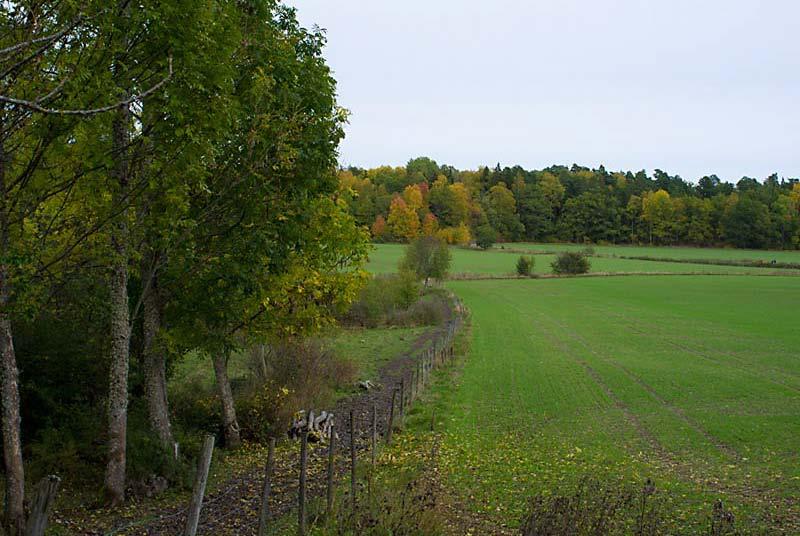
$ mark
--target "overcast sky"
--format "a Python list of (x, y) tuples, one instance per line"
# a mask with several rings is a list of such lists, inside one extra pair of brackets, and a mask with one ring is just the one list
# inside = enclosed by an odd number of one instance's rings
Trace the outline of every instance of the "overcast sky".
[(605, 165), (608, 170), (662, 169), (693, 181), (710, 172), (733, 182), (744, 175), (761, 179), (774, 172), (784, 177), (800, 177), (800, 0), (291, 0), (304, 26), (320, 25), (328, 34), (326, 57), (339, 83), (339, 103), (353, 112), (340, 157), (341, 164), (369, 167), (385, 164), (402, 165), (412, 156), (425, 155), (460, 168), (500, 164), (539, 168), (554, 164)]

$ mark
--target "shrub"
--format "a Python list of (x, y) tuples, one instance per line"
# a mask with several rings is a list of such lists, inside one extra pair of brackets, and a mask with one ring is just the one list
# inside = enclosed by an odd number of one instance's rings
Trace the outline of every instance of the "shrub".
[(518, 275), (527, 277), (532, 274), (535, 263), (535, 258), (528, 256), (520, 256), (517, 261), (516, 270)]
[(407, 309), (418, 300), (421, 288), (416, 275), (407, 271), (403, 271), (398, 274), (376, 276), (370, 280), (361, 291), (358, 298), (340, 320), (344, 324), (368, 327), (376, 327), (387, 322), (388, 318), (398, 311)]
[(410, 327), (441, 324), (446, 316), (448, 305), (446, 299), (436, 295), (432, 295), (418, 301), (406, 310), (400, 310), (396, 311), (387, 319), (387, 323), (394, 326)]
[(423, 478), (417, 478), (407, 481), (406, 474), (398, 478), (387, 479), (381, 478), (375, 479), (371, 484), (372, 488), (369, 494), (363, 493), (366, 499), (358, 501), (355, 510), (345, 506), (349, 503), (345, 497), (336, 501), (334, 509), (317, 529), (318, 533), (325, 536), (348, 536), (354, 534), (369, 536), (397, 535), (418, 536), (443, 533), (446, 524), (439, 505), (437, 490), (432, 483)]
[(560, 252), (551, 265), (553, 273), (558, 274), (583, 274), (588, 272), (590, 268), (590, 263), (588, 259), (583, 253), (573, 252)]
[(602, 484), (594, 480), (583, 480), (573, 493), (553, 496), (538, 496), (532, 499), (520, 533), (524, 536), (540, 536), (560, 534), (579, 535), (629, 534), (648, 535), (669, 533), (664, 531), (663, 500), (656, 492), (655, 486), (648, 480), (639, 491), (626, 486)]
[(288, 426), (292, 415), (299, 408), (321, 408), (331, 403), (335, 389), (352, 384), (356, 378), (356, 366), (351, 362), (340, 358), (323, 347), (318, 341), (284, 341), (264, 347), (257, 347), (249, 353), (250, 369), (255, 371), (250, 382), (237, 396), (236, 407), (242, 438), (259, 441), (280, 435)]
[(498, 239), (498, 233), (494, 228), (487, 224), (481, 226), (476, 229), (476, 245), (485, 250), (490, 249)]

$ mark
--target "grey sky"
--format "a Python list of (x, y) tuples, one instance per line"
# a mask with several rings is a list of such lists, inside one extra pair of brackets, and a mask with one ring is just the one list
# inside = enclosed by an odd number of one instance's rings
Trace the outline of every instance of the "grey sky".
[(424, 155), (462, 169), (497, 163), (537, 168), (556, 163), (629, 170), (660, 168), (692, 180), (711, 172), (733, 182), (744, 175), (762, 178), (773, 172), (786, 177), (800, 177), (800, 3), (796, 0), (486, 0), (291, 0), (305, 26), (316, 24), (328, 30), (327, 58), (339, 83), (340, 103), (353, 112), (341, 153), (341, 164), (370, 167), (382, 164), (403, 165), (410, 157)]

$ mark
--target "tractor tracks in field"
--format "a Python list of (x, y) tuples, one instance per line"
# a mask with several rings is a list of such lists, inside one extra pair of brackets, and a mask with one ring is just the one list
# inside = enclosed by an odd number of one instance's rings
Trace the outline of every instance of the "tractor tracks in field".
[[(625, 420), (649, 446), (664, 464), (674, 469), (685, 478), (696, 480), (697, 476), (690, 471), (690, 465), (677, 459), (673, 453), (665, 447), (651, 431), (603, 378), (601, 374), (587, 361), (577, 355), (574, 350), (560, 338), (552, 335), (550, 330), (539, 330), (549, 343), (559, 348), (563, 354), (582, 367), (612, 402), (614, 406), (622, 412)], [(700, 435), (726, 457), (737, 460), (742, 459), (737, 451), (714, 436), (688, 415), (680, 408), (671, 403), (637, 375), (613, 359), (602, 354), (590, 346), (583, 338), (568, 327), (536, 310), (538, 316), (564, 334), (571, 340), (584, 348), (601, 361), (619, 370), (631, 381), (640, 387), (652, 398), (679, 420)], [(521, 310), (510, 302), (506, 302), (522, 314)]]
[(627, 378), (642, 388), (655, 400), (677, 418), (707, 440), (711, 444), (718, 450), (730, 458), (737, 460), (741, 459), (741, 455), (732, 447), (713, 435), (694, 419), (687, 415), (685, 411), (668, 400), (659, 393), (649, 384), (631, 370), (612, 358), (597, 351), (581, 336), (573, 330), (557, 321), (551, 320), (554, 324), (576, 342), (597, 358), (621, 371)]
[[(540, 330), (542, 334), (549, 344), (557, 348), (566, 356), (581, 367), (612, 403), (615, 408), (621, 411), (625, 421), (651, 449), (665, 465), (674, 468), (678, 468), (685, 464), (676, 459), (672, 454), (655, 436), (624, 401), (620, 398), (603, 378), (601, 374), (584, 359), (575, 354), (574, 350), (567, 345), (562, 339), (552, 336), (548, 330)], [(522, 310), (508, 302), (510, 307), (516, 309), (519, 313), (524, 314)], [(537, 315), (546, 319), (544, 314), (537, 311)], [(688, 471), (680, 471), (688, 475)]]
[[(617, 312), (603, 310), (610, 316), (615, 318), (624, 324), (628, 331), (640, 336), (656, 335), (667, 344), (689, 354), (721, 366), (731, 366), (748, 375), (782, 387), (800, 394), (800, 387), (770, 375), (761, 374), (752, 368), (753, 364), (748, 362), (732, 352), (713, 351), (702, 347), (692, 346), (679, 342), (680, 339), (670, 334), (666, 334), (651, 324), (647, 324), (645, 329), (639, 327), (627, 317)], [(800, 382), (800, 376), (788, 371), (766, 366), (761, 367), (775, 374), (785, 376)], [(711, 356), (712, 352), (729, 359), (725, 360)]]

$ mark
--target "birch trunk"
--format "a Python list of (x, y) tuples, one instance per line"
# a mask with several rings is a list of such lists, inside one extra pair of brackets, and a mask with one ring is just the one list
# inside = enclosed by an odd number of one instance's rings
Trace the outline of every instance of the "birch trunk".
[(227, 448), (237, 448), (241, 443), (239, 431), (240, 431), (236, 415), (232, 392), (227, 372), (227, 354), (219, 352), (214, 355), (213, 360), (217, 386), (222, 405), (222, 409), (225, 443)]
[[(6, 502), (5, 523), (11, 536), (21, 535), (24, 528), (24, 470), (21, 446), (20, 415), (20, 402), (18, 382), (18, 371), (13, 341), (13, 333), (9, 309), (11, 298), (9, 266), (4, 262), (9, 250), (9, 220), (7, 212), (6, 169), (6, 156), (2, 140), (0, 140), (0, 368), (2, 372), (0, 383), (0, 397), (2, 401), (2, 416), (3, 450), (5, 468)], [(0, 108), (0, 125), (2, 125), (3, 108)]]
[[(128, 402), (128, 381), (130, 337), (129, 301), (127, 288), (128, 282), (128, 227), (126, 210), (121, 213), (112, 231), (111, 241), (114, 256), (109, 284), (110, 304), (110, 331), (111, 345), (108, 408), (108, 460), (105, 478), (105, 485), (107, 497), (113, 506), (124, 502), (125, 496), (127, 414)], [(129, 142), (129, 132), (130, 110), (127, 104), (117, 110), (113, 123), (113, 145), (112, 156), (114, 160), (113, 178), (118, 189), (114, 205), (128, 204), (129, 171), (127, 154)]]
[(168, 398), (166, 380), (166, 364), (163, 348), (157, 343), (157, 339), (161, 324), (161, 308), (157, 276), (153, 274), (149, 285), (144, 287), (143, 308), (143, 362), (145, 386), (145, 393), (149, 415), (150, 425), (157, 435), (164, 449), (173, 452), (174, 442), (169, 415)]

